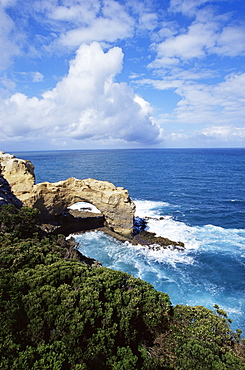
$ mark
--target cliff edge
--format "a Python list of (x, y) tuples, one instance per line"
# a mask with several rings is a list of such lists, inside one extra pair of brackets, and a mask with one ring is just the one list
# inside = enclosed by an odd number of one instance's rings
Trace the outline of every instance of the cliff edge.
[(30, 161), (16, 158), (14, 155), (8, 154), (0, 151), (0, 173), (7, 181), (10, 186), (13, 193), (25, 206), (32, 207), (39, 209), (43, 220), (48, 220), (55, 216), (61, 215), (68, 207), (77, 202), (83, 201), (90, 203), (100, 210), (105, 219), (105, 225), (117, 233), (129, 238), (133, 236), (135, 205), (130, 198), (127, 190), (121, 187), (117, 187), (111, 183), (106, 181), (100, 181), (93, 179), (87, 179), (81, 180), (74, 178), (70, 178), (66, 180), (53, 183), (46, 182), (35, 184), (34, 166)]

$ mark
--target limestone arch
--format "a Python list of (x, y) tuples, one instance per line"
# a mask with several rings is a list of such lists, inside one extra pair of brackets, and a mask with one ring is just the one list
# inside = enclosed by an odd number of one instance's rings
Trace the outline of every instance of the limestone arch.
[(116, 232), (127, 237), (131, 237), (133, 232), (135, 205), (130, 198), (127, 190), (121, 187), (117, 187), (110, 182), (91, 179), (80, 180), (75, 178), (70, 178), (66, 180), (53, 183), (46, 182), (34, 185), (33, 192), (29, 195), (24, 195), (22, 199), (25, 205), (31, 206), (39, 209), (42, 214), (51, 216), (60, 215), (65, 209), (79, 200), (90, 203), (100, 210), (100, 212), (104, 215), (107, 226)]

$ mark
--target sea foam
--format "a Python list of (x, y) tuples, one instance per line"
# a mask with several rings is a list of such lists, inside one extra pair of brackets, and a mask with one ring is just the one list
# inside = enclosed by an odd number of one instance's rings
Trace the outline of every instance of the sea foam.
[(227, 311), (235, 323), (236, 327), (243, 329), (244, 324), (243, 317), (245, 310), (245, 285), (244, 281), (245, 267), (244, 261), (245, 231), (241, 229), (225, 229), (216, 225), (191, 226), (176, 220), (168, 214), (172, 208), (171, 203), (136, 200), (136, 216), (146, 219), (148, 230), (171, 240), (184, 242), (186, 249), (182, 251), (167, 249), (153, 250), (141, 245), (133, 245), (129, 242), (121, 242), (100, 231), (96, 231), (75, 235), (75, 239), (80, 243), (79, 249), (83, 254), (101, 261), (103, 266), (122, 271), (149, 282), (158, 290), (168, 293), (173, 304), (203, 305), (211, 309), (215, 303)]

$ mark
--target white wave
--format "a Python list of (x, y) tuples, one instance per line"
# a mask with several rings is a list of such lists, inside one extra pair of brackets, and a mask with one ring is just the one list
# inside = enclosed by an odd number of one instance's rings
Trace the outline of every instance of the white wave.
[[(154, 233), (158, 236), (162, 236), (177, 242), (180, 241), (185, 243), (186, 250), (182, 251), (167, 249), (159, 249), (161, 250), (151, 249), (143, 245), (134, 246), (130, 243), (122, 243), (98, 231), (82, 234), (81, 239), (82, 244), (86, 244), (83, 253), (100, 260), (105, 258), (109, 265), (129, 265), (129, 260), (131, 260), (135, 270), (139, 269), (138, 259), (144, 259), (146, 264), (149, 262), (152, 268), (153, 263), (158, 263), (171, 266), (175, 268), (178, 265), (191, 265), (195, 264), (197, 250), (205, 250), (216, 253), (219, 251), (232, 253), (234, 257), (239, 252), (239, 263), (241, 263), (241, 251), (245, 246), (245, 230), (237, 229), (224, 229), (215, 225), (195, 226), (189, 226), (182, 222), (176, 221), (170, 216), (161, 216), (164, 211), (164, 207), (169, 208), (169, 204), (164, 202), (144, 201), (136, 201), (136, 215), (143, 217), (147, 220), (147, 230)], [(210, 287), (211, 291), (216, 288)], [(105, 255), (102, 259), (101, 255)]]
[(189, 255), (185, 251), (179, 252), (176, 250), (165, 249), (155, 250), (150, 249), (146, 246), (138, 245), (133, 245), (129, 242), (120, 242), (109, 236), (101, 231), (94, 231), (73, 235), (79, 244), (79, 250), (84, 254), (101, 261), (104, 266), (115, 268), (122, 264), (125, 266), (130, 266), (130, 268), (138, 271), (137, 275), (139, 276), (143, 275), (139, 272), (142, 268), (144, 271), (148, 265), (150, 272), (154, 267), (154, 263), (158, 263), (168, 265), (175, 268), (178, 264), (185, 264), (190, 265), (194, 263), (194, 257)]
[(225, 229), (221, 227), (213, 225), (204, 225), (206, 226), (196, 228), (196, 237), (199, 242), (200, 240), (200, 245), (205, 248), (213, 251), (217, 251), (222, 250), (223, 252), (227, 251), (228, 253), (229, 251), (234, 254), (239, 253), (240, 255), (241, 250), (245, 249), (245, 229)]
[[(83, 254), (101, 261), (103, 266), (122, 271), (149, 282), (158, 290), (168, 293), (173, 304), (203, 305), (211, 309), (215, 303), (225, 310), (234, 321), (236, 326), (243, 328), (244, 306), (244, 299), (242, 278), (244, 269), (240, 264), (243, 254), (232, 250), (228, 251), (228, 259), (222, 260), (224, 254), (222, 250), (225, 238), (228, 238), (230, 231), (234, 237), (241, 238), (241, 244), (245, 240), (240, 230), (227, 230), (211, 225), (207, 225), (203, 227), (190, 227), (184, 224), (174, 221), (171, 217), (158, 221), (161, 223), (165, 220), (168, 226), (172, 226), (174, 232), (179, 229), (182, 241), (185, 235), (187, 241), (192, 239), (198, 242), (199, 250), (187, 249), (181, 252), (167, 249), (153, 250), (141, 245), (134, 246), (129, 242), (120, 242), (100, 231), (87, 232), (79, 235), (74, 235), (76, 241), (80, 243), (79, 249)], [(226, 269), (221, 266), (225, 261), (227, 269), (231, 269), (232, 273), (226, 273)], [(241, 286), (235, 282), (241, 278)], [(153, 226), (159, 223), (153, 220)], [(218, 263), (221, 257), (221, 265)]]
[(146, 246), (138, 245), (133, 245), (130, 243), (128, 243), (128, 246), (137, 250), (140, 255), (144, 257), (144, 259), (150, 262), (155, 262), (167, 264), (173, 266), (171, 267), (176, 267), (177, 264), (187, 264), (189, 265), (194, 263), (194, 259), (191, 255), (190, 257), (186, 252), (180, 252), (176, 250), (166, 249), (162, 249), (164, 248), (157, 250), (151, 249)]
[(136, 208), (136, 216), (143, 218), (147, 221), (147, 230), (154, 233), (158, 236), (166, 237), (174, 241), (180, 241), (185, 243), (185, 247), (187, 251), (199, 248), (213, 250), (234, 251), (238, 249), (240, 250), (245, 248), (245, 229), (225, 229), (221, 227), (213, 225), (195, 226), (190, 226), (182, 222), (174, 220), (173, 216), (166, 215), (169, 209), (173, 208), (169, 203), (149, 201), (141, 201), (135, 200)]
[(148, 219), (147, 222), (148, 231), (155, 233), (157, 236), (161, 236), (177, 242), (180, 241), (185, 243), (185, 249), (197, 249), (199, 246), (199, 244), (195, 237), (196, 227), (191, 227), (182, 222), (176, 221), (170, 216), (165, 216), (164, 218), (160, 218)]
[(71, 206), (67, 208), (69, 209), (76, 210), (84, 212), (101, 213), (95, 206), (90, 203), (86, 202), (78, 202), (74, 204)]
[(149, 217), (153, 217), (159, 215), (159, 209), (163, 208), (167, 208), (170, 207), (170, 204), (166, 202), (155, 201), (143, 200), (134, 200), (134, 202), (136, 206), (136, 216), (142, 218)]

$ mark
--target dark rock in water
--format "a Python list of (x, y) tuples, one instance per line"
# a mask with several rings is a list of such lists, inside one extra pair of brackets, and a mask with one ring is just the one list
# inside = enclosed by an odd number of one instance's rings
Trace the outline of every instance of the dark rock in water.
[(134, 220), (134, 235), (137, 235), (138, 233), (143, 231), (144, 230), (145, 230), (147, 223), (145, 220), (145, 219), (139, 217), (135, 217)]
[(167, 248), (175, 249), (180, 250), (180, 251), (185, 249), (184, 243), (182, 242), (176, 242), (164, 237), (158, 236), (157, 237), (155, 233), (149, 232), (144, 230), (134, 236), (133, 240), (130, 242), (134, 245), (135, 245), (139, 244), (148, 246), (151, 249), (155, 250), (159, 250), (162, 248), (166, 249)]
[(64, 256), (62, 257), (67, 260), (76, 259), (83, 263), (92, 267), (101, 267), (102, 265), (100, 262), (92, 258), (84, 256), (78, 249), (78, 245), (72, 237), (68, 239), (65, 239), (61, 237), (59, 241), (59, 243), (63, 249)]

